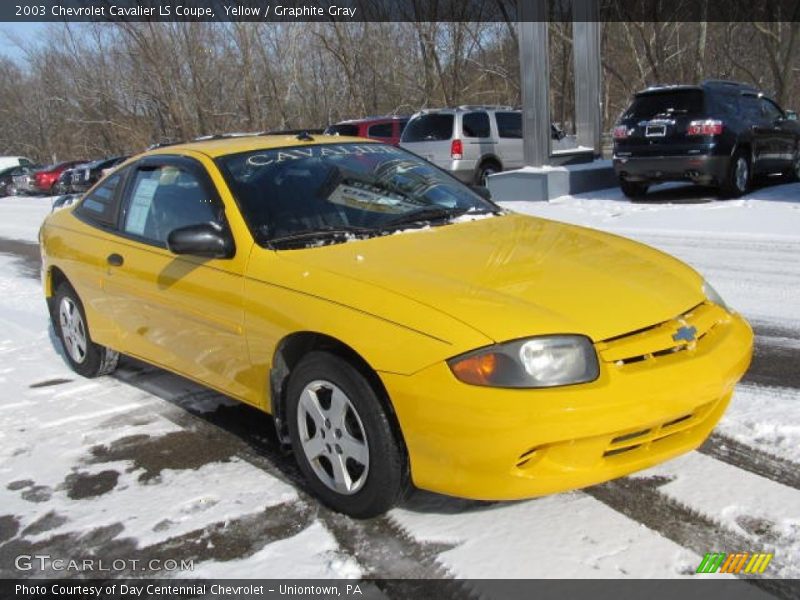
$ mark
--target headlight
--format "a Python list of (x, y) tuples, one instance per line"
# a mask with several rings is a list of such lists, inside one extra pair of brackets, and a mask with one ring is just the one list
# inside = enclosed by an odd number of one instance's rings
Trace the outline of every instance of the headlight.
[(703, 281), (703, 290), (704, 294), (708, 300), (717, 305), (725, 309), (730, 311), (730, 309), (717, 291), (706, 281)]
[(541, 388), (589, 382), (597, 379), (599, 372), (597, 356), (592, 342), (587, 337), (576, 335), (558, 335), (523, 339), (487, 347), (452, 358), (447, 362), (455, 376), (463, 382), (474, 385), (514, 388)]

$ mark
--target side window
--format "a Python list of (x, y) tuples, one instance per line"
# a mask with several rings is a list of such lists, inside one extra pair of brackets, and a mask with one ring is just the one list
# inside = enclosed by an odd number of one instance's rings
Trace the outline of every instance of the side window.
[(490, 127), (488, 114), (485, 112), (472, 112), (463, 115), (462, 125), (465, 138), (466, 137), (483, 138), (490, 137)]
[(758, 98), (754, 96), (743, 96), (739, 99), (742, 117), (749, 121), (759, 122), (762, 121), (762, 113)]
[(729, 94), (721, 94), (712, 96), (707, 93), (706, 98), (713, 97), (713, 105), (715, 110), (722, 116), (737, 116), (737, 107), (736, 96)]
[(784, 117), (783, 113), (772, 101), (765, 98), (760, 99), (761, 102), (762, 112), (765, 118), (770, 121), (774, 121), (780, 119)]
[(23, 166), (30, 166), (34, 164), (32, 161), (27, 158), (24, 158), (24, 157), (19, 159), (19, 164)]
[(398, 126), (398, 137), (401, 136), (405, 128), (409, 121), (409, 119), (402, 119), (398, 121), (397, 120)]
[(76, 214), (98, 224), (108, 227), (115, 227), (118, 202), (117, 189), (123, 178), (123, 173), (119, 173), (110, 177), (100, 186), (82, 200), (75, 210)]
[(392, 123), (385, 123), (377, 124), (370, 126), (368, 130), (368, 136), (371, 137), (389, 138), (392, 137)]
[(522, 126), (521, 113), (515, 112), (496, 112), (496, 118), (499, 136), (501, 138), (522, 139)]
[(130, 197), (124, 220), (123, 231), (146, 240), (160, 246), (165, 246), (168, 234), (175, 229), (210, 222), (222, 222), (222, 212), (217, 202), (195, 175), (183, 169), (170, 165), (162, 165), (157, 167), (141, 167), (135, 172), (130, 188)]

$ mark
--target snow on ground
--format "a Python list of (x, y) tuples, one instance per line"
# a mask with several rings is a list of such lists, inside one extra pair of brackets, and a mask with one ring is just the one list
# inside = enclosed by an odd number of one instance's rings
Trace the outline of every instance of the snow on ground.
[[(223, 529), (255, 514), (290, 506), (298, 500), (296, 489), (235, 456), (218, 455), (195, 440), (169, 418), (174, 407), (158, 397), (113, 378), (86, 380), (75, 375), (68, 367), (50, 329), (40, 286), (33, 278), (19, 276), (13, 258), (0, 254), (0, 477), (0, 514), (13, 517), (16, 530), (26, 533), (25, 542), (33, 545), (62, 534), (79, 550), (85, 537), (111, 531), (117, 540), (133, 540), (131, 550), (157, 547), (182, 536), (210, 536), (219, 523)], [(193, 576), (248, 576), (349, 577), (361, 575), (357, 564), (337, 555), (330, 533), (317, 521), (296, 534), (238, 560), (204, 562), (189, 573)], [(39, 198), (0, 200), (0, 234), (21, 239), (36, 239), (37, 220), (49, 211), (49, 202)], [(6, 218), (5, 206), (11, 206), (15, 223)], [(285, 550), (293, 559), (279, 559)], [(7, 573), (8, 564), (0, 564), (0, 570)]]
[[(332, 533), (298, 497), (297, 489), (237, 456), (213, 456), (190, 467), (158, 468), (142, 457), (124, 452), (129, 445), (187, 434), (175, 413), (182, 410), (138, 382), (136, 373), (93, 381), (81, 380), (68, 369), (51, 334), (37, 281), (21, 276), (14, 259), (0, 254), (0, 480), (0, 512), (15, 516), (26, 540), (38, 542), (58, 533), (85, 537), (102, 526), (120, 538), (132, 538), (137, 548), (167, 545), (177, 537), (197, 534), (212, 546), (214, 527), (251, 527), (264, 515), (287, 511), (305, 524), (238, 557), (215, 556), (181, 576), (236, 577), (357, 577), (365, 572), (359, 556), (346, 555)], [(657, 525), (644, 526), (595, 494), (572, 492), (523, 502), (479, 504), (420, 492), (388, 516), (415, 543), (442, 544), (439, 561), (451, 575), (464, 577), (669, 578), (691, 575), (705, 550), (702, 544), (674, 540)], [(706, 201), (696, 189), (657, 189), (647, 202), (630, 203), (615, 189), (559, 199), (549, 203), (515, 202), (504, 205), (512, 210), (592, 227), (631, 237), (678, 256), (702, 272), (731, 304), (759, 326), (770, 327), (769, 343), (794, 351), (800, 344), (800, 184), (759, 188), (740, 201)], [(747, 548), (708, 547), (707, 551), (727, 550), (776, 551), (774, 576), (800, 577), (800, 491), (700, 453), (693, 453), (637, 475), (632, 481), (660, 480), (657, 495), (713, 521), (753, 544)], [(800, 463), (800, 391), (794, 387), (767, 387), (750, 383), (740, 385), (718, 431), (754, 448)], [(35, 241), (40, 219), (49, 212), (50, 199), (14, 198), (0, 200), (0, 238)], [(184, 380), (165, 374), (157, 386), (180, 395)], [(221, 401), (216, 397), (204, 408), (199, 398), (195, 407), (212, 411)], [(56, 386), (29, 387), (59, 379), (71, 380)], [(364, 552), (388, 552), (387, 548), (368, 548)]]
[(0, 218), (0, 238), (16, 240), (26, 240), (36, 242), (38, 238), (38, 231), (42, 221), (51, 211), (53, 197), (26, 196), (0, 198), (0, 205), (2, 209), (2, 218)]

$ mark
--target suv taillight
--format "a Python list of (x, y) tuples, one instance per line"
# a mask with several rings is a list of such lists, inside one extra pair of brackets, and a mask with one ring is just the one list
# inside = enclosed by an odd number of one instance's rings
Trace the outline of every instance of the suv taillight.
[(707, 119), (709, 120), (701, 120), (691, 121), (687, 129), (687, 135), (693, 136), (697, 135), (708, 136), (720, 135), (723, 131), (723, 122), (720, 120)]
[(618, 125), (613, 130), (613, 139), (625, 139), (630, 136), (630, 131), (627, 126), (623, 125)]
[(451, 145), (451, 158), (454, 160), (459, 160), (463, 158), (463, 145), (462, 141), (458, 139), (453, 139)]

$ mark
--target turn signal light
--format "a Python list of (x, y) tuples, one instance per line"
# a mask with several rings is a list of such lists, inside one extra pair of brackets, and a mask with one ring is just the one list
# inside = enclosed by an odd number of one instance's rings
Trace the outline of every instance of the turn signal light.
[(451, 368), (457, 378), (466, 383), (477, 385), (487, 385), (491, 383), (493, 375), (497, 369), (498, 365), (498, 358), (496, 354), (491, 353), (470, 356), (451, 364)]

